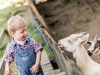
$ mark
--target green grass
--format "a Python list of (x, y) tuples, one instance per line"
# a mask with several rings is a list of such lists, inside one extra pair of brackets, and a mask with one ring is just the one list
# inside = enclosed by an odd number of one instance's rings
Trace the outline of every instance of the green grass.
[(30, 36), (32, 37), (38, 42), (42, 43), (42, 42), (36, 32), (36, 30), (33, 30), (34, 23), (33, 25), (33, 23), (29, 23), (28, 26), (28, 31)]
[(7, 36), (5, 36), (4, 40), (1, 46), (0, 47), (0, 57), (1, 59), (4, 53), (4, 49), (5, 51), (8, 41), (9, 43)]
[(81, 31), (82, 29), (83, 28), (79, 25), (74, 25), (72, 26), (74, 30), (74, 31), (78, 32), (76, 31)]
[(95, 3), (96, 1), (99, 5), (100, 4), (100, 0), (95, 0)]
[(84, 20), (84, 23), (89, 23), (90, 21), (90, 19), (86, 18), (88, 19)]
[(27, 10), (27, 6), (26, 9), (24, 9), (17, 7), (6, 7), (8, 8), (1, 9), (0, 12), (0, 33), (2, 29), (5, 28), (6, 28), (6, 23), (9, 17), (13, 14), (19, 11), (22, 11)]
[(8, 7), (4, 9), (1, 9), (0, 12), (0, 19), (3, 19), (1, 18), (6, 19), (12, 14), (10, 13), (14, 13), (18, 11), (23, 10), (17, 7)]

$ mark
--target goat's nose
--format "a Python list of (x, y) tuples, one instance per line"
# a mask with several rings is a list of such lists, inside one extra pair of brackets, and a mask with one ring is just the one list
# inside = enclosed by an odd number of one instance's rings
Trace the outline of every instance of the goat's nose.
[(58, 44), (61, 49), (64, 49), (64, 46), (62, 44)]
[(89, 56), (91, 56), (93, 54), (89, 51), (87, 51)]
[(62, 49), (64, 49), (64, 45), (60, 43), (62, 42), (59, 40), (58, 42), (58, 46)]

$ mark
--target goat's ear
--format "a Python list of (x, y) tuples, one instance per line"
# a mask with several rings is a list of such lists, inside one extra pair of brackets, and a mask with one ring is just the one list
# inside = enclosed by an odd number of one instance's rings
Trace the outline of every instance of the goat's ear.
[(89, 34), (84, 35), (86, 36), (81, 37), (81, 44), (83, 44), (87, 43), (89, 36)]
[(97, 36), (98, 38), (97, 34), (94, 39), (94, 41), (97, 41)]
[(85, 32), (82, 32), (78, 34), (78, 36), (79, 38), (84, 36), (85, 34)]
[(81, 32), (81, 33), (78, 34), (80, 35), (85, 35), (85, 32)]

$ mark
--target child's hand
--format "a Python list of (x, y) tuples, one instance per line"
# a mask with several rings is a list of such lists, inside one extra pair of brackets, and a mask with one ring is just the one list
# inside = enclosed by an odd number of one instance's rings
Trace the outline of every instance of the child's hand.
[(6, 75), (11, 75), (11, 71), (12, 72), (10, 68), (9, 67), (5, 67), (5, 71)]
[(39, 70), (37, 65), (33, 65), (31, 69), (29, 69), (33, 72), (31, 73), (37, 73)]

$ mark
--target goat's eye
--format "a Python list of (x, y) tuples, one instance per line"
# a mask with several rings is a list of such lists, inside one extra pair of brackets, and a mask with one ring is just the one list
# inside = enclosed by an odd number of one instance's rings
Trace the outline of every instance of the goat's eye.
[(91, 42), (89, 41), (86, 42), (91, 45)]
[(72, 43), (70, 42), (72, 41), (68, 40), (69, 43)]

